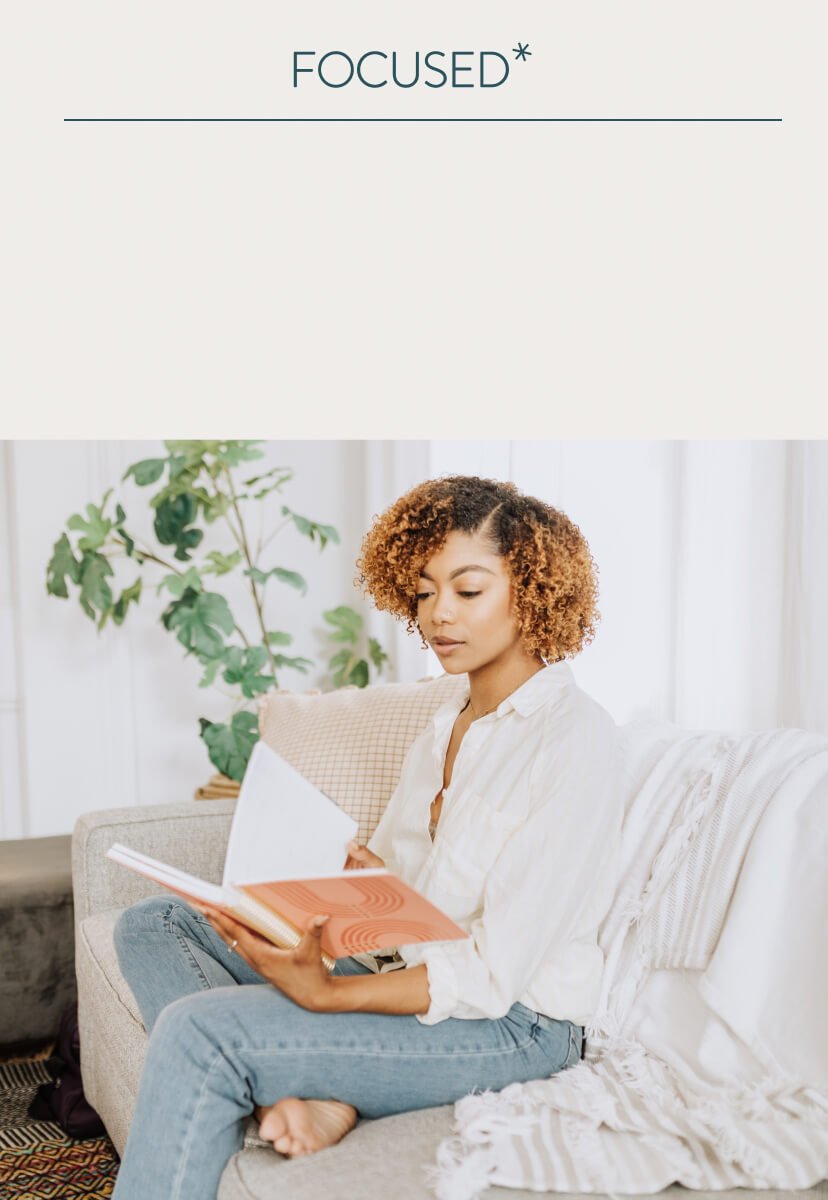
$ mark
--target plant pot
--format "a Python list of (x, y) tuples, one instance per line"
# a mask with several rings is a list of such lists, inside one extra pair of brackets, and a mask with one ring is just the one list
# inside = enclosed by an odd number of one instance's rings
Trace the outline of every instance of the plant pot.
[(218, 772), (204, 785), (196, 789), (193, 797), (197, 800), (224, 799), (234, 799), (238, 797), (240, 789), (240, 781), (233, 780)]

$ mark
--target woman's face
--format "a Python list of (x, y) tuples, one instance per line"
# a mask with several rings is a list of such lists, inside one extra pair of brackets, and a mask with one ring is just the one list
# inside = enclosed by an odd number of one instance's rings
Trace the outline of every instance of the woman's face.
[(493, 553), (481, 535), (453, 531), (448, 536), (445, 544), (423, 567), (417, 586), (417, 620), (421, 632), (441, 661), (445, 671), (450, 674), (474, 671), (495, 662), (504, 663), (516, 655), (523, 657), (517, 622), (511, 612), (512, 582), (504, 559)]

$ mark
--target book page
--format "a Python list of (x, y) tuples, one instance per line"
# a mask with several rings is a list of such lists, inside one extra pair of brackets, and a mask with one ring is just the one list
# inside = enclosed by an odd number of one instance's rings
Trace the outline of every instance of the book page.
[(243, 780), (228, 843), (223, 878), (225, 884), (287, 877), (328, 875), (342, 870), (347, 856), (347, 842), (356, 835), (358, 824), (278, 754), (259, 741), (254, 748)]
[(182, 895), (218, 905), (223, 904), (227, 897), (226, 890), (222, 887), (203, 880), (119, 843), (114, 843), (106, 853), (107, 857), (149, 878)]

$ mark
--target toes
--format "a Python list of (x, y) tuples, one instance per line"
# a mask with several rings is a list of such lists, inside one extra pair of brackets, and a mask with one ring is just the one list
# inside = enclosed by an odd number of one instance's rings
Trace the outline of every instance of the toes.
[(262, 1110), (262, 1115), (259, 1121), (260, 1136), (266, 1140), (272, 1141), (283, 1136), (288, 1132), (286, 1122), (281, 1112), (275, 1106), (268, 1109)]

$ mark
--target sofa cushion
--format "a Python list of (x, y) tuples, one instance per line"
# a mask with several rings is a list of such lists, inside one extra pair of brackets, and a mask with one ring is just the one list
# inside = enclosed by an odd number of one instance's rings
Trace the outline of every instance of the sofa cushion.
[(468, 685), (466, 674), (455, 676), (444, 675), (410, 684), (375, 685), (364, 689), (353, 686), (326, 693), (277, 690), (267, 694), (260, 703), (259, 723), (262, 740), (341, 806), (359, 823), (358, 839), (364, 843), (373, 832), (396, 785), (407, 750), (440, 706), (464, 693)]
[(273, 1200), (277, 1196), (293, 1200), (363, 1200), (368, 1196), (386, 1196), (401, 1200), (434, 1200), (434, 1192), (428, 1188), (423, 1165), (433, 1163), (439, 1142), (450, 1134), (454, 1106), (449, 1105), (400, 1114), (377, 1120), (362, 1120), (338, 1145), (317, 1153), (288, 1160), (270, 1148), (246, 1149), (232, 1158), (225, 1169), (219, 1186), (218, 1200)]

